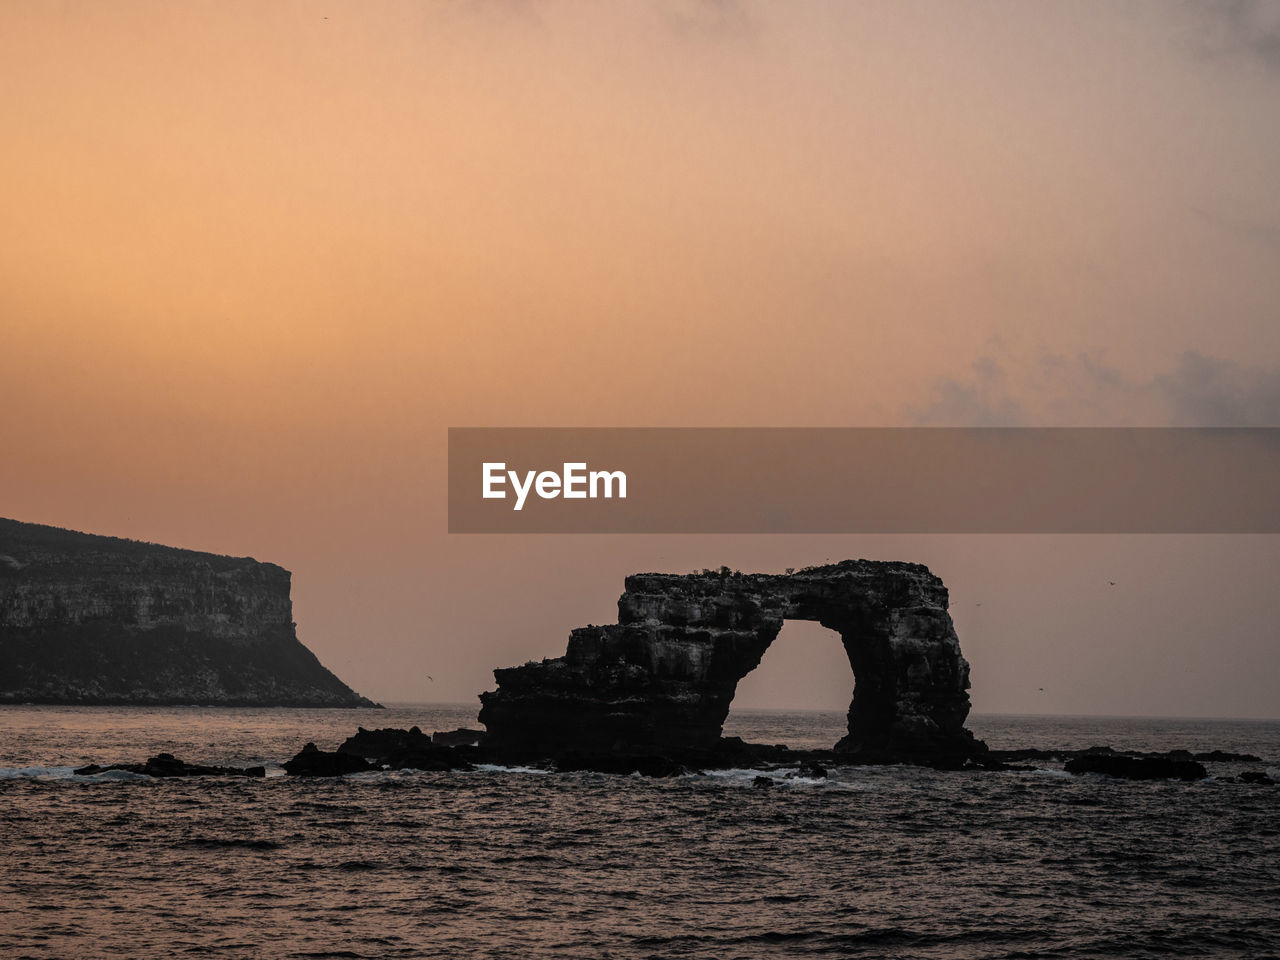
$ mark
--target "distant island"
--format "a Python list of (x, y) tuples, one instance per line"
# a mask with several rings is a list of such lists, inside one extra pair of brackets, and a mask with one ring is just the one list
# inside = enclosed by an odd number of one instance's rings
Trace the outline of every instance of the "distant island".
[(274, 564), (80, 532), (0, 518), (0, 703), (334, 707), (379, 707), (336, 678), (297, 638), (290, 595), (291, 573)]

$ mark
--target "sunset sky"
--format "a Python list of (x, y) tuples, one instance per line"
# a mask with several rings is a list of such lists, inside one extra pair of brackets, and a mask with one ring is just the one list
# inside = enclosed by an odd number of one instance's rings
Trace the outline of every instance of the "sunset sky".
[[(626, 573), (721, 566), (762, 571), (857, 556), (924, 561), (949, 584), (960, 642), (973, 667), (975, 711), (1280, 717), (1280, 543), (1276, 537), (864, 537), (448, 536), (445, 527), (446, 428), (485, 425), (1280, 425), (1280, 3), (712, 2), (6, 2), (0, 31), (0, 516), (273, 561), (292, 570), (299, 637), (351, 686), (376, 699), (466, 701), (493, 685), (491, 668), (562, 653), (571, 627), (613, 620)], [(752, 705), (845, 708), (853, 682), (833, 634), (790, 624), (741, 694)]]

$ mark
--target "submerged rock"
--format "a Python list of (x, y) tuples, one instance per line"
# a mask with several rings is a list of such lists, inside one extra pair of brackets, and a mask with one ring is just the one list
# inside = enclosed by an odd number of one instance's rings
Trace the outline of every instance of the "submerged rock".
[(1193, 754), (1193, 759), (1203, 762), (1261, 762), (1261, 757), (1252, 754), (1228, 752), (1216, 749), (1212, 751)]
[(1261, 762), (1260, 758), (1251, 754), (1229, 752), (1215, 749), (1207, 752), (1193, 752), (1183, 749), (1160, 751), (1117, 750), (1108, 745), (1097, 745), (1082, 749), (1024, 748), (988, 751), (986, 761), (1005, 769), (1015, 769), (1005, 764), (1028, 760), (1070, 760), (1075, 758), (1108, 757), (1173, 761), (1222, 762), (1232, 761), (1243, 762)]
[(1128, 756), (1111, 753), (1087, 753), (1068, 760), (1063, 769), (1074, 774), (1097, 773), (1124, 779), (1141, 780), (1174, 779), (1186, 781), (1205, 779), (1207, 775), (1205, 768), (1197, 761), (1186, 759), (1171, 759), (1167, 757), (1146, 757)]
[(476, 746), (480, 745), (485, 735), (485, 731), (466, 728), (458, 728), (452, 731), (434, 732), (431, 736), (432, 742), (437, 745), (447, 747)]
[(96, 775), (109, 771), (125, 771), (159, 778), (168, 777), (215, 776), (224, 777), (265, 777), (265, 768), (261, 766), (242, 768), (188, 764), (168, 753), (160, 753), (143, 763), (131, 764), (114, 764), (103, 767), (96, 764), (89, 764), (74, 771), (75, 775), (88, 776)]
[(357, 772), (361, 772), (379, 768), (362, 757), (352, 754), (339, 751), (329, 752), (319, 750), (314, 743), (307, 743), (299, 753), (282, 765), (287, 773), (294, 776), (325, 777), (335, 777)]
[(835, 750), (850, 762), (907, 762), (958, 768), (982, 755), (986, 747), (963, 727), (969, 710), (968, 673), (948, 611), (947, 589), (924, 565), (858, 560), (811, 568), (787, 575), (711, 573), (688, 575), (644, 574), (627, 577), (617, 624), (574, 629), (564, 657), (495, 671), (498, 689), (481, 695), (480, 721), (487, 727), (486, 750), (524, 762), (568, 756), (655, 756), (696, 763), (715, 752), (737, 683), (757, 665), (787, 619), (814, 620), (839, 633), (856, 679), (846, 735)]

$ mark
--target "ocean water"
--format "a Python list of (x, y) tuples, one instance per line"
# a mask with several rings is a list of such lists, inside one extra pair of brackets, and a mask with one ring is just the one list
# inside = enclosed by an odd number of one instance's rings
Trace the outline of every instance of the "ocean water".
[[(895, 957), (907, 958), (1264, 957), (1280, 955), (1280, 788), (1207, 781), (1134, 783), (1067, 775), (1052, 761), (1032, 772), (958, 773), (903, 767), (834, 767), (828, 780), (786, 779), (784, 770), (770, 772), (771, 789), (752, 784), (759, 771), (742, 770), (664, 779), (490, 769), (461, 773), (376, 773), (331, 780), (288, 779), (277, 766), (309, 739), (330, 750), (359, 725), (448, 729), (475, 724), (473, 707), (403, 706), (381, 711), (0, 707), (0, 958), (273, 957), (628, 958)], [(974, 716), (969, 726), (993, 746), (1225, 749), (1257, 753), (1263, 763), (1210, 765), (1213, 775), (1258, 768), (1280, 778), (1280, 723)], [(127, 774), (75, 778), (70, 769), (85, 762), (139, 761), (164, 749), (191, 762), (271, 766), (267, 779), (154, 780)], [(733, 715), (725, 733), (770, 743), (828, 747), (844, 732), (841, 714), (743, 713)]]

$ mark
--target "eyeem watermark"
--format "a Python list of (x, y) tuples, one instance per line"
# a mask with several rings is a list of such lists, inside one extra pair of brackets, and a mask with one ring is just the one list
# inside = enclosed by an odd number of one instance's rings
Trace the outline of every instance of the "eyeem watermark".
[(626, 499), (626, 473), (619, 470), (588, 471), (586, 462), (564, 462), (560, 473), (550, 470), (527, 470), (523, 475), (515, 470), (508, 470), (505, 462), (484, 462), (482, 466), (483, 483), (482, 494), (483, 499), (506, 499), (508, 481), (514, 494), (513, 510), (521, 511), (531, 490), (541, 499), (582, 499), (615, 498)]
[(1280, 428), (450, 428), (448, 468), (449, 530), (455, 533), (1058, 533), (1280, 533)]

